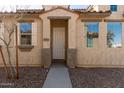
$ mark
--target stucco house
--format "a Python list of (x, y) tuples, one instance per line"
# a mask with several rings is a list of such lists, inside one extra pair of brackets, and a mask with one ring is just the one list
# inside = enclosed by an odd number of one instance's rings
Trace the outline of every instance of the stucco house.
[[(49, 5), (45, 5), (44, 4), (43, 9), (32, 10), (34, 9), (28, 10), (17, 10), (18, 13), (24, 13), (25, 17), (19, 20), (18, 19), (17, 28), (18, 34), (19, 66), (40, 66), (44, 67), (49, 68), (53, 62), (62, 62), (69, 67), (73, 68), (76, 67), (124, 67), (124, 5), (101, 5), (95, 6), (91, 5), (86, 9), (70, 9), (69, 6), (65, 5), (61, 6), (53, 5), (55, 6)], [(15, 63), (15, 37), (13, 33), (12, 43), (10, 49), (11, 47), (11, 58)], [(4, 27), (2, 19), (1, 22), (0, 35), (1, 37), (3, 32), (4, 34)], [(6, 52), (5, 47), (2, 41), (0, 41), (0, 43), (2, 46), (3, 52), (6, 56)], [(0, 66), (3, 66), (1, 55), (0, 56)], [(9, 18), (7, 20), (9, 23)]]

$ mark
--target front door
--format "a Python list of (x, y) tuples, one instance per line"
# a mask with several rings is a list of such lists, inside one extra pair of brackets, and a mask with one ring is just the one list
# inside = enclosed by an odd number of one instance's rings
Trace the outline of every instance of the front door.
[(52, 43), (53, 47), (53, 59), (65, 59), (65, 27), (53, 27), (53, 45)]

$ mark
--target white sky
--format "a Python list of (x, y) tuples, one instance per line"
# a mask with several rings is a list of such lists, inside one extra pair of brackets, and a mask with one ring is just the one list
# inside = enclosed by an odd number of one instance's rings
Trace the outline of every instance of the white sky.
[[(76, 5), (76, 8), (78, 4), (79, 5), (106, 5), (104, 4), (111, 5), (115, 5), (113, 4), (117, 5), (120, 4), (118, 5), (124, 4), (124, 0), (0, 0), (0, 10), (4, 10), (3, 11), (8, 10), (6, 11), (14, 10), (16, 5), (20, 6), (21, 9), (22, 7), (22, 5), (28, 5), (28, 9), (30, 4), (31, 5), (32, 5), (30, 8), (37, 9), (41, 9), (42, 7), (42, 5)], [(78, 7), (79, 8), (86, 7), (84, 6), (80, 6), (82, 7)], [(10, 7), (11, 5), (11, 9)], [(4, 9), (3, 8), (4, 6)]]
[[(42, 9), (42, 5), (2, 5), (0, 6), (0, 11), (3, 11), (4, 12), (4, 11), (9, 11), (10, 12), (10, 11), (16, 11), (16, 9), (18, 8), (18, 9)], [(88, 7), (88, 5), (72, 5), (70, 6), (71, 9), (83, 9)], [(16, 7), (18, 7), (16, 8)]]
[(10, 11), (8, 12), (12, 11), (15, 11), (17, 9), (42, 9), (42, 5), (0, 5), (0, 11)]
[(0, 0), (0, 5), (50, 5), (48, 4), (56, 5), (61, 4), (62, 5), (66, 5), (64, 4), (69, 5), (71, 4), (72, 5), (99, 5), (108, 4), (106, 5), (115, 4), (121, 4), (119, 5), (124, 4), (124, 0)]

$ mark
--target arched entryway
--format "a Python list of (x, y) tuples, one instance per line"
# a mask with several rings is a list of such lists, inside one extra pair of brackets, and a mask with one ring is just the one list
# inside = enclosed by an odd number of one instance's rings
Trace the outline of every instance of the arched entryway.
[[(42, 18), (43, 24), (43, 40), (42, 55), (42, 59), (44, 67), (49, 68), (51, 65), (54, 59), (61, 59), (61, 58), (65, 60), (67, 66), (73, 68), (75, 67), (76, 59), (77, 55), (75, 54), (77, 53), (76, 46), (76, 32), (77, 20), (79, 15), (76, 13), (63, 8), (58, 7), (58, 8), (53, 9), (48, 11), (43, 14), (40, 15), (41, 20)], [(56, 54), (60, 53), (57, 51), (60, 50), (61, 50), (61, 53), (58, 55)], [(63, 43), (61, 45), (55, 42)], [(57, 40), (59, 39), (64, 40), (62, 41)], [(59, 38), (57, 39), (54, 37), (56, 37)], [(59, 36), (61, 33), (61, 37)], [(58, 50), (56, 48), (60, 48)], [(62, 35), (63, 33), (63, 37)], [(54, 47), (53, 45), (54, 43)], [(53, 40), (54, 39), (56, 40)], [(56, 55), (53, 55), (54, 54)]]

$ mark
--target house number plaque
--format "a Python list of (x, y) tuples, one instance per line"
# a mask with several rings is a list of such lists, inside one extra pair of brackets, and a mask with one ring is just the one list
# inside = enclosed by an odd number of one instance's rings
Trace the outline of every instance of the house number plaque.
[(47, 41), (48, 43), (49, 39), (50, 38), (44, 38), (43, 41)]

